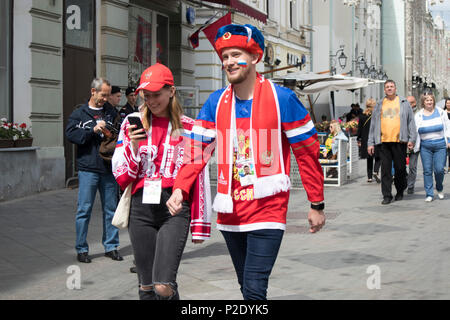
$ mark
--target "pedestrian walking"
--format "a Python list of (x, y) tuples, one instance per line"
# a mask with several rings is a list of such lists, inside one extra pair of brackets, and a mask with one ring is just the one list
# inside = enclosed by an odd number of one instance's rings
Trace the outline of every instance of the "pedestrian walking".
[(446, 160), (446, 151), (450, 146), (450, 123), (446, 111), (436, 107), (435, 98), (433, 94), (426, 94), (421, 97), (422, 109), (415, 115), (415, 119), (418, 135), (414, 150), (416, 151), (420, 150), (421, 159), (423, 167), (424, 181), (424, 185), (426, 193), (426, 202), (430, 202), (434, 200), (433, 171), (436, 184), (436, 187), (439, 199), (444, 199), (443, 187), (444, 171)]
[(183, 115), (182, 108), (177, 99), (172, 72), (166, 66), (157, 63), (144, 71), (141, 77), (140, 85), (135, 92), (143, 91), (144, 104), (140, 111), (129, 114), (123, 121), (116, 150), (113, 157), (113, 170), (116, 179), (122, 189), (132, 184), (132, 192), (129, 222), (129, 233), (137, 269), (139, 284), (139, 296), (141, 300), (178, 300), (179, 296), (176, 278), (182, 255), (187, 239), (190, 227), (194, 243), (200, 243), (209, 237), (210, 226), (209, 181), (208, 173), (205, 169), (186, 191), (186, 199), (181, 204), (181, 212), (174, 217), (170, 214), (165, 203), (171, 197), (174, 180), (183, 162), (183, 153), (184, 147), (183, 136), (191, 132), (194, 121)]
[(376, 105), (376, 100), (372, 98), (368, 98), (366, 102), (366, 108), (362, 114), (359, 119), (357, 137), (358, 145), (360, 148), (360, 157), (363, 159), (367, 159), (367, 180), (369, 183), (373, 181), (373, 177), (375, 177), (376, 181), (379, 182), (379, 178), (378, 173), (380, 168), (381, 162), (379, 157), (379, 153), (375, 151), (373, 156), (368, 154), (367, 149), (367, 144), (369, 133), (373, 109)]
[(417, 134), (414, 119), (414, 115), (409, 103), (404, 97), (399, 97), (396, 92), (396, 83), (392, 80), (387, 80), (384, 85), (385, 98), (380, 100), (375, 107), (372, 115), (368, 141), (368, 154), (373, 156), (376, 145), (380, 147), (381, 169), (381, 187), (383, 198), (382, 204), (388, 204), (393, 201), (392, 190), (392, 161), (394, 165), (395, 174), (394, 178), (394, 184), (397, 192), (395, 196), (396, 201), (402, 200), (404, 191), (407, 187), (406, 166), (406, 160), (407, 148), (413, 149)]
[(90, 263), (89, 250), (87, 239), (88, 227), (97, 191), (98, 189), (101, 198), (103, 214), (103, 231), (102, 242), (105, 249), (105, 256), (117, 261), (123, 260), (117, 249), (119, 245), (119, 230), (111, 224), (117, 205), (118, 186), (112, 173), (111, 162), (102, 158), (100, 154), (100, 146), (110, 133), (107, 127), (113, 126), (118, 113), (114, 108), (105, 105), (111, 91), (111, 85), (106, 79), (97, 78), (92, 81), (91, 88), (91, 96), (88, 103), (75, 110), (69, 117), (65, 133), (69, 141), (77, 145), (77, 160), (79, 189), (78, 196), (78, 203), (76, 217), (76, 244), (77, 258), (79, 262)]
[[(450, 119), (450, 98), (446, 98), (445, 100), (445, 104), (444, 109), (446, 110), (449, 121)], [(447, 148), (448, 162), (447, 173), (450, 173), (450, 148)]]
[[(274, 84), (256, 72), (256, 65), (261, 60), (264, 49), (264, 39), (262, 34), (255, 26), (231, 24), (219, 29), (215, 39), (215, 45), (230, 84), (210, 95), (200, 112), (191, 134), (191, 158), (181, 169), (175, 182), (173, 194), (167, 203), (171, 213), (176, 216), (180, 210), (183, 197), (211, 156), (212, 146), (216, 146), (218, 183), (213, 209), (218, 212), (217, 225), (225, 240), (234, 266), (244, 299), (266, 300), (269, 277), (277, 257), (286, 225), (290, 183), (289, 172), (289, 155), (291, 146), (298, 163), (303, 184), (312, 206), (308, 215), (312, 233), (319, 231), (325, 223), (322, 167), (318, 161), (320, 147), (316, 130), (307, 111), (291, 90)], [(250, 167), (251, 175), (240, 175), (246, 164)], [(203, 151), (203, 156), (194, 157), (199, 151)]]
[[(417, 164), (420, 153), (420, 149), (416, 152), (412, 149), (408, 149), (409, 157), (408, 171), (407, 182), (407, 194), (414, 194), (414, 191), (417, 174)], [(408, 96), (407, 99), (412, 109), (414, 114), (416, 114), (420, 108), (417, 107), (417, 102), (414, 96)]]

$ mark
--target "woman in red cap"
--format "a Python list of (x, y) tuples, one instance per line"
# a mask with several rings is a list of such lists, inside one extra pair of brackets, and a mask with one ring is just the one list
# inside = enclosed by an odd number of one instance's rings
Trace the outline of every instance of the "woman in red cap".
[[(155, 64), (144, 71), (136, 93), (140, 92), (144, 99), (144, 105), (139, 112), (132, 113), (125, 118), (122, 124), (117, 146), (112, 160), (114, 176), (123, 190), (132, 183), (129, 225), (129, 234), (133, 249), (139, 281), (139, 296), (141, 300), (165, 299), (163, 300), (179, 299), (176, 280), (177, 271), (186, 242), (190, 225), (193, 242), (200, 243), (209, 237), (210, 229), (210, 207), (204, 199), (210, 199), (205, 193), (209, 192), (207, 170), (203, 171), (186, 197), (191, 201), (184, 201), (180, 214), (172, 217), (165, 204), (171, 195), (175, 177), (183, 161), (184, 142), (182, 137), (190, 134), (194, 121), (183, 115), (182, 107), (177, 100), (172, 72), (162, 64)], [(141, 123), (143, 128), (137, 128)]]

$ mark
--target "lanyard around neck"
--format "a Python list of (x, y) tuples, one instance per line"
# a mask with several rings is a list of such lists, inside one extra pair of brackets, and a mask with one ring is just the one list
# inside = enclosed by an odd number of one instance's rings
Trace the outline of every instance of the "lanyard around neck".
[[(170, 121), (169, 122), (167, 132), (164, 144), (163, 145), (163, 156), (160, 169), (159, 174), (162, 178), (164, 172), (170, 143), (170, 138), (172, 129), (172, 125)], [(152, 143), (152, 133), (153, 125), (151, 125), (149, 131), (148, 148), (147, 152), (148, 156), (148, 165), (146, 175), (147, 177), (151, 177), (154, 173), (154, 165), (152, 166), (153, 163), (151, 161), (152, 158), (151, 153), (152, 147), (151, 149)], [(152, 120), (151, 118), (151, 124), (152, 122), (153, 118)]]

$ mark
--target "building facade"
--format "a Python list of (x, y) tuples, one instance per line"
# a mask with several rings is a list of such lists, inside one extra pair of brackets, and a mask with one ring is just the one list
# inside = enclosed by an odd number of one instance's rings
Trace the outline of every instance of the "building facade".
[[(450, 63), (449, 49), (449, 35), (440, 22), (431, 20), (426, 1), (420, 0), (397, 1), (391, 0), (335, 0), (331, 1), (301, 0), (40, 0), (5, 0), (0, 2), (0, 116), (16, 123), (25, 123), (32, 128), (33, 148), (18, 152), (0, 150), (0, 160), (9, 164), (1, 169), (0, 200), (23, 196), (34, 192), (61, 188), (76, 175), (75, 146), (65, 139), (64, 130), (68, 117), (78, 105), (86, 102), (90, 95), (90, 83), (94, 77), (104, 77), (123, 89), (138, 84), (140, 75), (145, 68), (157, 62), (165, 64), (173, 71), (178, 92), (188, 115), (194, 117), (209, 95), (227, 84), (220, 59), (201, 31), (198, 49), (193, 49), (188, 38), (210, 18), (217, 19), (231, 11), (233, 23), (251, 23), (263, 31), (266, 48), (263, 60), (257, 67), (258, 72), (269, 78), (300, 70), (376, 78), (386, 72), (387, 76), (396, 80), (400, 95), (419, 94), (426, 85), (435, 91), (438, 98), (448, 95)], [(363, 89), (299, 97), (306, 107), (313, 101), (316, 118), (325, 115), (329, 118), (336, 118), (349, 111), (351, 102), (363, 104), (368, 97), (379, 98), (384, 94), (379, 86), (373, 85)], [(30, 177), (29, 188), (23, 188), (23, 177)], [(30, 163), (19, 168), (14, 169), (14, 163)], [(15, 160), (28, 156), (28, 161)]]
[(405, 1), (383, 0), (383, 27), (382, 44), (383, 52), (382, 59), (388, 70), (392, 70), (391, 77), (397, 84), (398, 93), (405, 96), (414, 95), (417, 99), (426, 90), (431, 90), (439, 100), (448, 95), (449, 83), (448, 71), (449, 41), (442, 21), (435, 21), (430, 12), (430, 2), (426, 0), (411, 0)]
[[(310, 39), (309, 34), (312, 30), (310, 26), (310, 0), (304, 0), (255, 0), (244, 0), (240, 1), (248, 7), (245, 11), (234, 9), (232, 2), (224, 5), (227, 1), (203, 1), (204, 3), (209, 2), (208, 7), (200, 6), (196, 7), (197, 23), (197, 28), (201, 26), (212, 17), (216, 15), (219, 18), (232, 11), (232, 23), (243, 24), (250, 23), (260, 29), (264, 35), (266, 48), (263, 61), (257, 65), (257, 71), (263, 73), (265, 77), (270, 78), (290, 72), (309, 69), (311, 59), (310, 52)], [(222, 70), (222, 64), (220, 59), (211, 44), (203, 33), (200, 33), (199, 47), (195, 49), (195, 85), (199, 91), (200, 106), (205, 102), (210, 94), (226, 85), (226, 78)], [(301, 67), (297, 67), (276, 71), (285, 67), (299, 64), (303, 58), (304, 63)]]
[[(356, 77), (380, 79), (386, 70), (381, 61), (381, 8), (382, 2), (378, 0), (358, 0), (344, 1), (312, 1), (312, 24), (314, 31), (311, 36), (312, 47), (311, 51), (312, 61), (311, 72), (327, 72), (331, 74), (342, 74)], [(367, 98), (373, 98), (377, 99), (381, 97), (380, 84), (372, 84), (367, 87), (352, 91), (345, 91), (316, 94), (312, 100), (316, 100), (315, 109), (316, 114), (326, 115), (328, 119), (337, 118), (348, 112), (352, 103), (359, 103), (363, 109)]]
[[(308, 56), (307, 40), (304, 32), (300, 27), (304, 22), (308, 1), (257, 1), (251, 0), (233, 1), (141, 0), (11, 0), (1, 2), (2, 43), (0, 65), (1, 97), (0, 116), (16, 123), (25, 123), (31, 127), (34, 139), (33, 148), (22, 152), (34, 163), (25, 168), (16, 169), (30, 173), (32, 190), (23, 188), (14, 168), (8, 168), (15, 182), (3, 180), (0, 184), (0, 200), (23, 196), (35, 192), (61, 188), (76, 175), (76, 147), (65, 139), (64, 132), (68, 117), (77, 106), (86, 102), (90, 96), (90, 83), (94, 77), (106, 77), (112, 84), (123, 88), (138, 84), (140, 75), (145, 68), (157, 62), (165, 64), (173, 71), (176, 85), (188, 115), (194, 116), (208, 95), (225, 84), (220, 61), (210, 45), (204, 50), (195, 50), (190, 46), (188, 38), (205, 19), (218, 10), (222, 13), (233, 11), (233, 21), (237, 23), (252, 23), (264, 30), (267, 8), (271, 7), (270, 30), (264, 32), (275, 55), (259, 65), (260, 71), (298, 62), (304, 53)], [(0, 155), (8, 159), (13, 153), (2, 150)], [(278, 24), (278, 19), (285, 21), (288, 17), (288, 23)]]
[[(173, 71), (177, 86), (192, 86), (194, 82), (194, 52), (188, 45), (187, 36), (195, 27), (187, 21), (185, 9), (188, 5), (184, 1), (166, 0), (94, 0), (9, 0), (0, 2), (1, 43), (0, 54), (0, 117), (16, 123), (25, 123), (32, 128), (33, 147), (28, 150), (0, 150), (1, 160), (18, 156), (33, 159), (28, 166), (17, 168), (3, 165), (0, 187), (0, 200), (23, 196), (34, 192), (62, 188), (77, 172), (75, 161), (76, 148), (64, 137), (64, 129), (68, 118), (77, 106), (86, 102), (90, 96), (90, 83), (94, 77), (104, 77), (123, 89), (138, 83), (141, 72), (150, 65), (159, 62), (168, 65)], [(23, 186), (23, 175), (30, 177), (31, 189)], [(8, 172), (12, 172), (8, 179), (4, 178)]]

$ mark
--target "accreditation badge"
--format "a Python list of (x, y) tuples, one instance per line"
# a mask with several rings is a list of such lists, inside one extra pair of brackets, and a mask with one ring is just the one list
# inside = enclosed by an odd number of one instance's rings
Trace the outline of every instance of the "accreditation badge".
[(253, 185), (256, 181), (255, 167), (253, 161), (250, 159), (242, 158), (244, 159), (236, 159), (236, 167), (238, 170), (239, 177), (240, 183), (242, 187)]
[(143, 195), (142, 203), (145, 204), (160, 204), (161, 198), (162, 186), (162, 182), (160, 178), (145, 178), (144, 184)]

